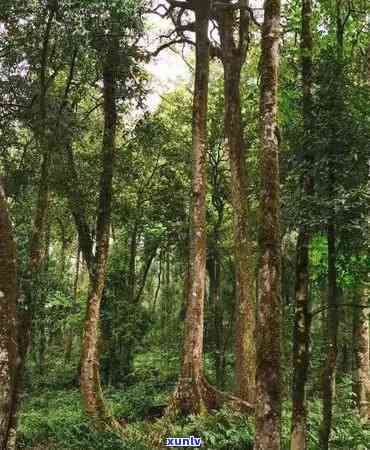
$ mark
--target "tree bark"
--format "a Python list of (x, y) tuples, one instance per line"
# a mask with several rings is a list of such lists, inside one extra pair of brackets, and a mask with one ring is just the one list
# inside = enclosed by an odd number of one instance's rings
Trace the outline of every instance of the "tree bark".
[[(80, 247), (79, 242), (77, 243), (76, 260), (74, 277), (73, 290), (73, 303), (75, 304), (77, 301), (77, 297), (79, 281), (80, 271)], [(74, 337), (72, 328), (68, 328), (66, 337), (65, 354), (65, 362), (70, 363), (71, 361), (73, 346)]]
[(186, 414), (201, 413), (206, 409), (202, 392), (203, 364), (203, 334), (206, 252), (205, 204), (206, 186), (206, 170), (207, 120), (209, 61), (208, 25), (210, 7), (210, 0), (206, 0), (196, 7), (196, 63), (193, 108), (193, 150), (191, 223), (189, 264), (190, 268), (190, 277), (185, 322), (182, 364), (180, 378), (175, 391), (171, 400), (173, 410), (178, 410)]
[(16, 309), (18, 297), (17, 264), (16, 246), (13, 237), (13, 233), (4, 193), (0, 184), (0, 450), (15, 450), (16, 436), (16, 425), (15, 416), (17, 404), (16, 375), (18, 360), (17, 333), (16, 320), (17, 322)]
[(309, 247), (310, 237), (305, 225), (301, 225), (301, 229), (299, 233), (297, 245), (296, 279), (295, 290), (295, 310), (293, 340), (293, 377), (292, 400), (292, 418), (291, 441), (291, 450), (305, 450), (307, 447), (307, 418), (306, 395), (306, 384), (308, 375), (309, 361), (310, 330), (311, 320), (308, 308), (309, 298)]
[(132, 305), (134, 302), (135, 297), (136, 277), (136, 262), (137, 252), (138, 230), (138, 224), (136, 219), (133, 228), (130, 239), (129, 254), (129, 260), (128, 283), (128, 302)]
[(255, 387), (255, 306), (254, 266), (252, 258), (251, 241), (248, 220), (247, 170), (245, 164), (245, 147), (243, 136), (240, 97), (240, 81), (241, 71), (246, 55), (248, 43), (248, 27), (249, 23), (245, 16), (245, 12), (240, 11), (240, 18), (239, 44), (235, 43), (234, 32), (237, 22), (235, 12), (229, 8), (224, 8), (223, 12), (219, 12), (219, 18), (221, 45), (221, 58), (224, 70), (224, 95), (225, 107), (224, 122), (226, 147), (229, 157), (231, 173), (231, 186), (233, 213), (233, 225), (237, 305), (235, 343), (235, 361), (236, 395), (250, 403), (254, 403)]
[(49, 137), (47, 131), (47, 107), (48, 81), (47, 76), (49, 61), (50, 42), (53, 23), (55, 17), (57, 4), (56, 2), (47, 6), (46, 22), (41, 45), (41, 61), (38, 75), (39, 91), (38, 114), (34, 132), (41, 151), (41, 162), (36, 203), (32, 216), (32, 229), (29, 243), (26, 272), (22, 280), (22, 287), (23, 293), (22, 302), (18, 304), (17, 338), (18, 350), (18, 360), (15, 385), (15, 394), (12, 423), (14, 434), (16, 429), (18, 408), (20, 400), (20, 396), (23, 385), (26, 360), (31, 340), (32, 324), (39, 278), (43, 261), (43, 243), (45, 239), (46, 222), (49, 200), (49, 176), (51, 157), (49, 145)]
[[(210, 304), (213, 309), (214, 329), (215, 357), (216, 383), (219, 388), (224, 388), (225, 379), (224, 378), (224, 348), (223, 323), (223, 318), (221, 302), (221, 281), (220, 264), (218, 250), (219, 249), (215, 248), (209, 252), (210, 254), (207, 262), (209, 277), (209, 290)], [(216, 241), (213, 245), (217, 246)]]
[[(307, 435), (306, 384), (308, 375), (309, 363), (310, 328), (311, 322), (309, 311), (309, 260), (310, 232), (306, 223), (301, 223), (297, 243), (295, 294), (295, 310), (293, 340), (293, 373), (292, 408), (291, 450), (306, 450), (308, 442)], [(301, 58), (303, 93), (303, 117), (304, 149), (307, 166), (310, 166), (310, 134), (312, 115), (311, 111), (312, 105), (312, 43), (311, 20), (312, 9), (311, 0), (302, 0), (301, 15), (302, 26), (301, 37)], [(302, 186), (305, 196), (310, 196), (312, 189), (312, 179), (307, 172), (303, 175)]]
[(89, 275), (92, 275), (94, 254), (93, 253), (93, 241), (86, 214), (82, 193), (78, 186), (78, 176), (73, 151), (71, 142), (67, 142), (66, 146), (63, 146), (66, 166), (66, 175), (69, 174), (66, 180), (65, 187), (69, 205), (77, 229), (80, 249), (84, 260), (88, 269)]
[(277, 114), (277, 94), (279, 57), (280, 13), (280, 0), (265, 0), (264, 9), (264, 20), (262, 28), (261, 83), (260, 111), (261, 117), (261, 140), (260, 159), (261, 182), (262, 188), (259, 213), (259, 248), (260, 254), (257, 335), (256, 399), (256, 421), (255, 450), (280, 450), (281, 422), (281, 290), (281, 257), (280, 234), (279, 152)]
[(116, 150), (115, 145), (117, 116), (115, 95), (116, 91), (116, 78), (118, 58), (118, 43), (116, 38), (112, 38), (107, 47), (103, 69), (104, 124), (104, 130), (102, 150), (102, 171), (100, 181), (100, 190), (97, 221), (96, 246), (96, 253), (90, 280), (87, 308), (82, 346), (80, 384), (85, 410), (92, 420), (94, 425), (97, 429), (118, 428), (118, 424), (113, 418), (105, 404), (101, 387), (99, 371), (98, 338), (101, 302), (106, 280), (107, 263), (109, 248), (109, 238), (111, 211), (112, 185), (114, 162)]
[(356, 396), (359, 413), (361, 418), (366, 422), (370, 422), (370, 390), (369, 367), (370, 354), (369, 353), (369, 313), (370, 309), (365, 307), (369, 303), (370, 293), (369, 286), (365, 285), (362, 289), (361, 303), (365, 308), (356, 308), (355, 315), (355, 325), (354, 329), (355, 335), (355, 371), (354, 375)]
[[(43, 242), (45, 237), (47, 213), (49, 198), (49, 170), (51, 157), (49, 145), (49, 140), (46, 132), (47, 128), (46, 120), (47, 116), (47, 93), (48, 89), (47, 80), (48, 60), (51, 31), (54, 18), (56, 12), (55, 5), (49, 9), (42, 45), (41, 56), (41, 65), (39, 73), (39, 82), (40, 86), (39, 101), (39, 115), (35, 130), (36, 137), (42, 153), (42, 158), (41, 169), (39, 177), (37, 200), (33, 216), (33, 225), (29, 245), (28, 260), (26, 274), (23, 281), (23, 286), (26, 304), (20, 315), (19, 346), (19, 354), (24, 366), (24, 359), (27, 353), (30, 339), (32, 319), (32, 312), (34, 307), (35, 293), (37, 289), (37, 280), (42, 265), (43, 257)], [(20, 371), (24, 370), (20, 367)]]
[(320, 433), (320, 448), (323, 450), (328, 450), (330, 437), (332, 420), (333, 400), (335, 389), (335, 375), (338, 349), (337, 346), (338, 324), (337, 282), (336, 255), (336, 231), (335, 226), (332, 221), (328, 226), (328, 292), (327, 301), (326, 336), (327, 349), (326, 354), (326, 359), (323, 371), (322, 385), (323, 405), (323, 414)]
[(205, 203), (206, 187), (206, 169), (207, 121), (209, 63), (208, 25), (211, 0), (206, 0), (194, 6), (196, 18), (196, 62), (193, 107), (193, 152), (192, 195), (190, 244), (189, 265), (189, 280), (184, 331), (183, 347), (180, 378), (166, 410), (166, 414), (201, 414), (226, 402), (233, 407), (251, 412), (251, 405), (240, 399), (217, 390), (206, 381), (203, 372), (203, 339), (206, 251)]
[[(339, 323), (337, 277), (337, 227), (335, 213), (331, 210), (331, 216), (328, 221), (327, 229), (328, 251), (328, 289), (327, 304), (328, 308), (326, 322), (326, 333), (327, 355), (323, 370), (322, 387), (323, 414), (320, 432), (320, 445), (323, 450), (328, 450), (330, 438), (332, 422), (333, 407), (335, 392), (335, 383), (338, 352), (338, 329)], [(337, 70), (336, 77), (334, 81), (336, 88), (336, 114), (343, 116), (344, 105), (343, 90), (344, 83), (343, 76), (344, 63), (343, 56), (344, 34), (345, 22), (342, 17), (342, 0), (336, 0), (336, 59)], [(335, 168), (334, 166), (337, 156), (336, 151), (342, 147), (339, 130), (334, 129), (331, 146), (335, 151), (329, 151), (329, 160), (328, 173), (329, 183), (328, 188), (330, 201), (334, 196), (334, 191), (336, 184)], [(342, 126), (338, 123), (338, 127)]]

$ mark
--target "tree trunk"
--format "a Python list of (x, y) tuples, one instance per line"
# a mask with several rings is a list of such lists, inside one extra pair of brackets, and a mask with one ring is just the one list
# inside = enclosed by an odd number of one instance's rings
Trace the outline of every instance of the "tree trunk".
[[(309, 257), (310, 233), (306, 224), (301, 223), (297, 243), (295, 294), (295, 310), (293, 340), (293, 373), (292, 408), (291, 450), (306, 450), (308, 441), (307, 436), (306, 384), (308, 375), (309, 363), (310, 324), (309, 305)], [(302, 24), (301, 41), (301, 58), (303, 93), (303, 117), (304, 149), (307, 166), (310, 166), (310, 134), (312, 115), (311, 111), (312, 105), (312, 48), (311, 17), (312, 9), (311, 0), (302, 0), (301, 17)], [(302, 188), (305, 196), (310, 196), (312, 189), (312, 181), (310, 175), (306, 173), (303, 176)]]
[[(76, 257), (76, 261), (73, 288), (73, 303), (75, 304), (77, 301), (77, 297), (79, 281), (80, 269), (80, 246), (78, 241), (77, 248)], [(65, 362), (70, 364), (72, 355), (73, 347), (73, 343), (74, 339), (73, 330), (69, 327), (67, 331), (65, 351)]]
[(49, 145), (50, 141), (47, 131), (47, 101), (48, 83), (47, 76), (49, 57), (51, 31), (56, 11), (56, 4), (47, 5), (47, 17), (41, 47), (41, 63), (38, 78), (40, 87), (38, 107), (38, 121), (35, 125), (35, 136), (41, 151), (41, 168), (39, 178), (36, 205), (32, 215), (32, 230), (29, 242), (28, 257), (26, 272), (22, 280), (23, 302), (19, 307), (17, 327), (18, 356), (19, 360), (17, 366), (15, 393), (16, 397), (13, 410), (14, 416), (12, 420), (15, 431), (16, 427), (18, 404), (20, 400), (20, 396), (23, 385), (26, 359), (31, 340), (32, 324), (39, 279), (43, 261), (43, 243), (45, 238), (46, 222), (49, 199), (49, 173), (51, 158)]
[(365, 308), (356, 308), (355, 315), (354, 339), (355, 343), (355, 369), (354, 374), (356, 398), (360, 417), (366, 422), (370, 421), (370, 390), (369, 367), (369, 361), (370, 357), (369, 352), (369, 308), (366, 308), (370, 297), (370, 291), (369, 286), (364, 286), (362, 293), (361, 304)]
[(135, 297), (136, 277), (136, 262), (137, 252), (138, 230), (138, 224), (136, 220), (135, 221), (134, 226), (132, 231), (130, 240), (129, 257), (129, 261), (128, 284), (128, 301), (131, 306), (134, 302)]
[(171, 288), (171, 276), (170, 255), (170, 251), (168, 248), (164, 257), (165, 258), (164, 265), (164, 298), (165, 320), (165, 324), (164, 328), (165, 332), (165, 339), (167, 343), (167, 349), (173, 335), (173, 330), (172, 323), (173, 325), (172, 311), (173, 301), (172, 303)]
[(11, 222), (9, 217), (4, 192), (0, 184), (0, 450), (15, 450), (16, 436), (16, 425), (15, 416), (17, 404), (16, 378), (18, 351), (17, 345), (16, 308), (18, 296), (17, 265), (16, 245), (13, 239)]
[(335, 376), (337, 357), (338, 312), (337, 295), (337, 281), (336, 258), (336, 233), (335, 226), (332, 221), (328, 226), (328, 285), (326, 331), (326, 342), (327, 348), (325, 365), (323, 371), (322, 387), (323, 403), (323, 414), (320, 435), (320, 448), (323, 450), (328, 450), (330, 437), (332, 420), (333, 400), (335, 389)]
[(203, 334), (205, 279), (206, 253), (205, 203), (206, 187), (206, 171), (207, 119), (209, 62), (208, 25), (210, 6), (210, 0), (206, 0), (196, 7), (196, 63), (193, 108), (193, 170), (191, 222), (189, 266), (190, 264), (190, 277), (185, 322), (182, 367), (179, 381), (172, 399), (172, 409), (181, 411), (186, 414), (199, 413), (205, 410), (203, 387)]
[(92, 265), (94, 257), (93, 252), (93, 241), (89, 225), (87, 221), (82, 193), (78, 186), (78, 175), (75, 163), (73, 151), (71, 142), (67, 142), (63, 147), (64, 151), (66, 176), (66, 182), (64, 185), (70, 209), (74, 219), (78, 234), (79, 246), (82, 255), (87, 267), (90, 277), (93, 269)]
[[(218, 251), (216, 248), (211, 252), (207, 262), (209, 277), (209, 289), (210, 305), (213, 310), (213, 315), (214, 321), (213, 330), (215, 349), (215, 361), (216, 383), (220, 388), (224, 388), (223, 357), (224, 357), (223, 344), (224, 340), (223, 335), (223, 324), (221, 301), (221, 288), (220, 265)], [(214, 246), (218, 245), (215, 241)]]
[(256, 398), (256, 423), (255, 450), (280, 450), (281, 421), (281, 288), (280, 210), (279, 175), (279, 152), (277, 114), (277, 97), (279, 54), (280, 16), (280, 0), (266, 0), (264, 8), (264, 20), (262, 29), (261, 84), (260, 110), (261, 118), (261, 139), (260, 160), (261, 182), (262, 187), (259, 216), (259, 246), (260, 256), (257, 337)]
[(226, 148), (229, 156), (231, 173), (231, 186), (233, 213), (233, 225), (237, 305), (235, 343), (235, 361), (236, 395), (250, 403), (254, 403), (255, 387), (255, 308), (254, 265), (252, 260), (251, 241), (249, 230), (248, 217), (247, 173), (245, 163), (245, 148), (243, 137), (240, 98), (240, 78), (242, 66), (246, 55), (248, 35), (248, 22), (241, 20), (241, 26), (246, 28), (239, 35), (244, 37), (237, 47), (233, 36), (236, 20), (235, 12), (226, 8), (220, 17), (220, 31), (224, 77), (224, 87), (225, 109), (224, 121)]
[[(328, 285), (326, 331), (326, 335), (327, 355), (323, 370), (322, 388), (323, 414), (320, 432), (320, 445), (323, 450), (328, 450), (330, 438), (332, 422), (333, 407), (335, 392), (335, 386), (336, 370), (338, 351), (338, 331), (339, 319), (337, 291), (337, 254), (336, 250), (337, 244), (337, 234), (335, 218), (335, 214), (332, 210), (331, 215), (328, 221), (327, 231), (328, 247)], [(337, 87), (336, 106), (336, 113), (339, 117), (343, 116), (344, 107), (343, 88), (343, 73), (344, 63), (343, 56), (344, 30), (345, 22), (342, 17), (342, 0), (336, 0), (336, 59), (337, 70), (336, 77), (333, 81)], [(339, 128), (335, 131), (332, 138), (331, 147), (335, 151), (329, 151), (329, 162), (328, 173), (329, 183), (328, 188), (330, 201), (333, 199), (336, 182), (336, 174), (334, 166), (337, 156), (336, 151), (342, 147), (341, 136)], [(342, 125), (338, 123), (338, 128)]]
[(25, 295), (25, 307), (20, 316), (19, 349), (20, 358), (24, 367), (24, 359), (27, 353), (30, 339), (32, 319), (32, 315), (34, 306), (35, 294), (37, 287), (38, 276), (42, 266), (43, 256), (43, 243), (45, 238), (47, 213), (49, 197), (49, 170), (51, 157), (49, 145), (49, 139), (46, 132), (47, 102), (47, 77), (49, 44), (52, 25), (55, 14), (55, 6), (49, 10), (42, 46), (41, 55), (41, 64), (39, 76), (40, 87), (39, 102), (39, 121), (36, 126), (35, 134), (42, 153), (41, 171), (39, 176), (37, 202), (33, 216), (33, 223), (32, 232), (29, 243), (28, 263), (26, 273), (23, 282), (23, 288)]
[(112, 39), (106, 50), (103, 72), (104, 122), (104, 131), (102, 151), (102, 171), (100, 181), (100, 190), (97, 223), (96, 246), (96, 254), (94, 260), (93, 270), (90, 276), (90, 281), (81, 357), (81, 373), (80, 378), (83, 401), (86, 412), (92, 420), (94, 425), (97, 429), (118, 428), (117, 424), (105, 405), (100, 383), (99, 369), (98, 338), (101, 300), (106, 281), (107, 263), (109, 248), (109, 236), (111, 212), (112, 188), (113, 171), (115, 154), (115, 143), (117, 118), (115, 94), (116, 88), (117, 57), (118, 44), (116, 37)]
[(310, 239), (309, 234), (303, 224), (299, 233), (297, 245), (296, 286), (295, 284), (295, 309), (293, 343), (293, 370), (292, 407), (291, 450), (305, 450), (307, 447), (307, 425), (306, 386), (309, 364), (309, 352), (310, 330), (311, 319), (308, 308), (309, 296), (309, 243)]

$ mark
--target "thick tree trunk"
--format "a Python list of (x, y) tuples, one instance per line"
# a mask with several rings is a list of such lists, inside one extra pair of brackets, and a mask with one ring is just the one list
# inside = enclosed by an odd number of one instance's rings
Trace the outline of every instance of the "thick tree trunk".
[(16, 248), (12, 233), (12, 229), (4, 193), (0, 184), (0, 450), (15, 450), (16, 436), (16, 425), (15, 416), (17, 404), (16, 377), (18, 358), (16, 316), (16, 308), (18, 296), (17, 267), (17, 261)]
[(370, 389), (369, 366), (370, 355), (369, 352), (369, 314), (370, 308), (366, 308), (369, 302), (370, 294), (369, 286), (364, 286), (363, 289), (361, 299), (361, 304), (365, 308), (356, 308), (355, 315), (354, 339), (355, 343), (355, 368), (354, 375), (356, 399), (360, 416), (366, 422), (370, 421)]
[(248, 222), (248, 204), (245, 159), (241, 123), (240, 92), (240, 77), (237, 69), (234, 65), (224, 63), (225, 83), (225, 128), (226, 146), (229, 153), (232, 182), (231, 186), (233, 210), (234, 245), (237, 302), (235, 356), (236, 395), (250, 403), (254, 403), (255, 387), (255, 341), (254, 337), (255, 327), (255, 303), (254, 268)]
[[(309, 255), (310, 235), (307, 225), (304, 223), (300, 225), (297, 243), (295, 294), (295, 310), (293, 340), (293, 373), (292, 408), (291, 450), (307, 450), (307, 429), (306, 384), (308, 375), (309, 363), (310, 320), (309, 307)], [(311, 17), (312, 9), (311, 0), (302, 0), (301, 17), (302, 24), (301, 41), (301, 62), (302, 68), (304, 145), (305, 159), (310, 167), (310, 134), (312, 115), (311, 111), (312, 99), (311, 89), (312, 85), (312, 48)], [(312, 189), (312, 182), (309, 173), (304, 173), (303, 178), (303, 191), (306, 196), (310, 196)]]
[(190, 267), (190, 275), (185, 322), (183, 352), (181, 372), (179, 381), (172, 399), (172, 409), (187, 413), (200, 413), (206, 409), (202, 392), (203, 364), (203, 338), (206, 248), (205, 208), (206, 178), (207, 115), (208, 93), (209, 61), (208, 25), (210, 6), (210, 1), (206, 0), (196, 7), (196, 64), (193, 109), (193, 172), (191, 222), (190, 249), (189, 263)]
[(226, 145), (230, 160), (231, 176), (231, 185), (233, 212), (234, 244), (237, 304), (235, 354), (236, 394), (241, 398), (253, 404), (255, 393), (255, 340), (254, 336), (255, 328), (255, 298), (254, 265), (252, 258), (251, 241), (249, 230), (248, 213), (247, 177), (242, 129), (242, 124), (240, 100), (240, 81), (241, 61), (231, 63), (225, 58), (224, 62), (225, 92), (225, 131)]
[(245, 164), (245, 146), (243, 138), (240, 96), (240, 82), (241, 70), (246, 56), (249, 36), (249, 21), (243, 10), (240, 11), (239, 30), (239, 42), (235, 43), (235, 31), (238, 21), (234, 10), (230, 8), (223, 8), (218, 15), (221, 44), (221, 59), (224, 70), (224, 90), (225, 108), (224, 121), (226, 148), (229, 156), (231, 173), (231, 186), (233, 213), (234, 252), (235, 262), (237, 305), (235, 342), (235, 361), (236, 395), (250, 403), (254, 403), (255, 387), (255, 314), (255, 296), (254, 263), (252, 258), (251, 241), (249, 230), (248, 217), (247, 172)]
[(323, 414), (320, 435), (320, 448), (323, 450), (328, 450), (331, 430), (332, 420), (333, 402), (335, 390), (335, 375), (338, 349), (337, 348), (338, 322), (337, 284), (336, 253), (336, 234), (335, 225), (331, 222), (328, 226), (328, 285), (326, 330), (326, 343), (327, 347), (325, 365), (324, 364), (322, 383), (323, 407)]
[(104, 125), (104, 131), (102, 151), (102, 171), (100, 181), (100, 191), (97, 222), (96, 249), (92, 274), (90, 276), (90, 282), (88, 300), (82, 347), (81, 364), (81, 373), (80, 378), (83, 401), (86, 412), (92, 420), (95, 427), (99, 429), (114, 428), (119, 427), (105, 405), (100, 383), (99, 368), (98, 341), (100, 313), (101, 302), (106, 280), (111, 210), (113, 169), (114, 165), (116, 128), (117, 118), (115, 94), (116, 86), (117, 51), (118, 43), (113, 38), (106, 53), (103, 71)]
[(259, 246), (260, 256), (257, 337), (256, 398), (256, 423), (255, 450), (280, 450), (281, 420), (281, 288), (280, 210), (279, 175), (279, 152), (277, 114), (277, 97), (279, 54), (280, 16), (280, 0), (266, 0), (264, 7), (264, 19), (262, 31), (261, 82), (260, 112), (261, 116), (261, 140), (260, 159), (261, 181), (262, 187), (259, 216)]

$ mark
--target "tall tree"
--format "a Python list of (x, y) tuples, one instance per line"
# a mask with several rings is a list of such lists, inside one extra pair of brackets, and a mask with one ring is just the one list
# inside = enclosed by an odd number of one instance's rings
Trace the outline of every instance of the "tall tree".
[(109, 248), (110, 223), (111, 215), (113, 170), (116, 151), (116, 129), (117, 121), (116, 98), (116, 85), (118, 66), (118, 40), (116, 27), (112, 25), (103, 47), (103, 96), (104, 126), (101, 159), (102, 157), (102, 168), (99, 185), (100, 189), (96, 233), (96, 252), (90, 276), (90, 282), (81, 357), (81, 389), (86, 412), (94, 421), (94, 425), (101, 430), (107, 427), (118, 427), (105, 405), (100, 383), (98, 351), (98, 338), (101, 301), (106, 280), (107, 264)]
[(16, 248), (13, 236), (13, 232), (4, 191), (0, 183), (0, 448), (3, 450), (15, 450), (16, 438), (16, 416), (17, 400), (16, 375), (18, 360), (17, 333), (17, 325), (16, 308), (18, 297), (17, 262)]
[[(296, 251), (295, 309), (293, 344), (293, 372), (291, 450), (305, 450), (307, 446), (306, 384), (309, 364), (309, 345), (310, 325), (309, 302), (309, 256), (310, 232), (307, 223), (307, 217), (300, 225)], [(302, 178), (302, 190), (305, 196), (310, 196), (312, 189), (312, 177), (309, 173), (310, 162), (312, 151), (310, 142), (312, 122), (312, 40), (311, 21), (312, 7), (311, 0), (302, 0), (301, 11), (301, 63), (303, 98), (303, 153), (306, 164)]]
[(369, 366), (370, 360), (369, 337), (369, 308), (367, 307), (370, 296), (368, 281), (365, 282), (359, 294), (360, 303), (359, 307), (354, 312), (355, 319), (354, 323), (355, 341), (355, 346), (354, 365), (355, 371), (354, 375), (355, 389), (356, 396), (359, 413), (361, 417), (365, 422), (370, 420), (370, 389)]
[[(12, 427), (16, 430), (17, 414), (21, 392), (23, 385), (26, 359), (30, 344), (33, 320), (39, 289), (39, 283), (43, 265), (47, 215), (49, 204), (50, 189), (49, 180), (51, 158), (50, 129), (48, 121), (48, 95), (57, 72), (49, 76), (52, 57), (51, 53), (53, 29), (58, 8), (58, 0), (52, 0), (28, 17), (31, 22), (39, 23), (42, 29), (40, 50), (26, 55), (32, 62), (34, 75), (36, 95), (31, 103), (34, 107), (34, 115), (31, 121), (31, 129), (40, 151), (40, 168), (38, 178), (36, 200), (31, 216), (32, 226), (28, 246), (26, 269), (21, 281), (24, 301), (18, 305), (17, 338), (19, 363), (17, 364), (13, 410)], [(5, 18), (11, 23), (13, 19), (12, 12), (7, 11)], [(29, 11), (26, 7), (26, 16)]]
[[(327, 312), (325, 328), (325, 337), (327, 349), (327, 356), (324, 365), (322, 377), (322, 390), (323, 412), (320, 434), (320, 445), (323, 450), (328, 450), (332, 425), (333, 405), (335, 390), (336, 369), (338, 352), (338, 329), (339, 325), (338, 296), (337, 250), (338, 242), (338, 226), (335, 208), (330, 205), (327, 226), (327, 240), (328, 262), (327, 282), (328, 286), (327, 299)], [(336, 103), (338, 117), (344, 117), (344, 97), (343, 93), (344, 85), (343, 73), (344, 67), (344, 36), (345, 26), (349, 16), (343, 17), (342, 0), (336, 0), (335, 6), (336, 34), (336, 48), (335, 63), (337, 71), (334, 82), (336, 89)], [(335, 199), (335, 192), (338, 175), (335, 164), (335, 160), (338, 149), (342, 152), (345, 145), (338, 128), (342, 126), (337, 119), (333, 125), (329, 149), (328, 176), (328, 195), (330, 200)]]
[(234, 244), (237, 303), (235, 342), (235, 364), (236, 394), (241, 398), (253, 404), (255, 391), (255, 303), (254, 262), (252, 258), (251, 239), (248, 220), (248, 216), (247, 171), (245, 163), (245, 146), (242, 123), (240, 85), (241, 71), (246, 58), (249, 41), (249, 13), (247, 9), (248, 2), (240, 2), (239, 8), (235, 8), (233, 4), (223, 5), (216, 9), (216, 16), (218, 21), (221, 46), (218, 53), (222, 62), (224, 71), (224, 100), (225, 106), (224, 121), (225, 143), (229, 157), (231, 173), (231, 188), (233, 212)]
[[(27, 270), (23, 282), (23, 287), (25, 294), (26, 305), (20, 316), (19, 348), (20, 356), (24, 367), (24, 362), (29, 346), (35, 295), (37, 291), (37, 282), (42, 265), (43, 259), (43, 246), (46, 230), (46, 223), (50, 191), (49, 178), (51, 157), (50, 138), (48, 131), (47, 117), (48, 99), (47, 97), (51, 80), (48, 76), (52, 28), (58, 5), (56, 0), (48, 3), (45, 9), (46, 20), (45, 20), (38, 74), (38, 108), (34, 130), (41, 154), (41, 168), (39, 176), (37, 199), (33, 215), (33, 221), (32, 234), (29, 243), (29, 250)], [(22, 366), (19, 371), (23, 371)]]
[(187, 413), (201, 413), (205, 408), (203, 369), (203, 332), (206, 256), (205, 200), (206, 188), (207, 113), (208, 97), (209, 59), (208, 26), (211, 0), (206, 0), (195, 7), (196, 23), (196, 59), (193, 106), (193, 154), (192, 187), (191, 226), (189, 264), (189, 283), (185, 322), (181, 375), (172, 399), (172, 409), (183, 411)]
[(259, 162), (260, 166), (261, 188), (262, 187), (259, 211), (259, 249), (260, 253), (259, 272), (258, 314), (257, 325), (258, 329), (257, 342), (256, 388), (256, 405), (255, 409), (256, 423), (255, 450), (280, 450), (281, 421), (281, 341), (281, 266), (280, 229), (279, 152), (277, 113), (277, 99), (279, 56), (280, 14), (280, 0), (265, 0), (264, 7), (264, 19), (262, 28), (261, 55), (260, 117), (261, 123), (261, 138)]

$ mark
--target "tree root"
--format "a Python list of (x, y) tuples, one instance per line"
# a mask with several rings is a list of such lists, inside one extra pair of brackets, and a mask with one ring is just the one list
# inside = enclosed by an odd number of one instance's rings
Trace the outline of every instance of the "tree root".
[(232, 409), (247, 414), (252, 414), (254, 410), (253, 405), (231, 394), (218, 390), (207, 381), (203, 375), (196, 379), (180, 378), (174, 392), (169, 401), (169, 404), (165, 411), (165, 416), (172, 416), (196, 414), (198, 415), (205, 414), (212, 410), (218, 409), (226, 405)]

